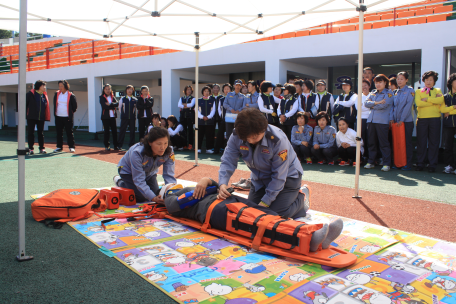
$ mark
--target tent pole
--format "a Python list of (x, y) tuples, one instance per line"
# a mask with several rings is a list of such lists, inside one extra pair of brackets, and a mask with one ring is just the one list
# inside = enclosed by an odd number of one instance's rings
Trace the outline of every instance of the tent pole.
[(195, 44), (195, 50), (196, 56), (195, 61), (196, 59), (195, 66), (195, 146), (194, 144), (195, 150), (195, 162), (194, 166), (198, 166), (198, 113), (198, 105), (199, 85), (198, 87), (199, 81), (199, 47), (200, 49), (199, 42), (199, 32), (195, 32), (196, 43)]
[(360, 7), (356, 9), (359, 11), (359, 43), (358, 66), (358, 94), (357, 107), (358, 111), (357, 120), (357, 126), (356, 159), (355, 187), (355, 192), (353, 198), (362, 198), (359, 195), (359, 178), (360, 170), (361, 152), (360, 154), (361, 146), (361, 140), (362, 118), (361, 114), (362, 104), (362, 99), (363, 69), (363, 41), (364, 19), (364, 13), (367, 9), (364, 4), (364, 0), (359, 0)]
[(18, 127), (18, 148), (17, 152), (18, 156), (18, 223), (19, 245), (19, 255), (16, 257), (18, 261), (26, 261), (34, 258), (31, 256), (27, 256), (25, 252), (25, 155), (27, 151), (25, 148), (25, 126), (26, 104), (25, 100), (26, 94), (26, 87), (27, 43), (27, 0), (20, 0), (20, 20), (19, 37), (20, 41), (19, 46), (19, 68), (18, 81), (19, 85), (18, 90), (18, 114), (19, 118)]

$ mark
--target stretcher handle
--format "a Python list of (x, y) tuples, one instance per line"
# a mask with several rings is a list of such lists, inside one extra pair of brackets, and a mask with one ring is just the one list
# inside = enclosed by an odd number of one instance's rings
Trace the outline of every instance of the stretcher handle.
[(211, 228), (210, 224), (210, 220), (212, 212), (216, 205), (217, 205), (224, 200), (221, 199), (217, 199), (210, 205), (207, 211), (205, 221), (201, 228), (201, 231), (205, 233), (208, 231), (206, 230)]
[(256, 234), (252, 242), (252, 248), (256, 250), (259, 250), (264, 233), (266, 229), (270, 222), (274, 220), (281, 219), (281, 217), (279, 216), (272, 215), (268, 215), (264, 217), (263, 217), (261, 222), (258, 225), (258, 229)]

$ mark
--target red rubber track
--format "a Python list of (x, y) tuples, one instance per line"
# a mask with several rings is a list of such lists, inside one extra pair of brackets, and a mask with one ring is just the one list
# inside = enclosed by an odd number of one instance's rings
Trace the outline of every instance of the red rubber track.
[[(360, 191), (361, 199), (352, 199), (353, 189), (349, 188), (319, 183), (302, 181), (312, 187), (312, 209), (323, 212), (358, 220), (404, 231), (436, 238), (448, 241), (456, 242), (456, 229), (454, 229), (454, 222), (456, 218), (456, 206), (429, 201), (368, 191)], [(217, 180), (219, 167), (215, 165), (200, 164), (198, 167), (194, 167), (192, 162), (176, 160), (176, 167), (175, 172), (176, 178), (197, 182), (203, 177), (210, 177)], [(117, 164), (125, 152), (107, 152), (98, 147), (78, 146), (76, 154), (111, 163)], [(247, 178), (251, 175), (249, 171), (236, 170), (229, 183), (235, 182), (242, 178)], [(50, 148), (56, 145), (45, 145)], [(236, 190), (247, 194), (249, 192)]]

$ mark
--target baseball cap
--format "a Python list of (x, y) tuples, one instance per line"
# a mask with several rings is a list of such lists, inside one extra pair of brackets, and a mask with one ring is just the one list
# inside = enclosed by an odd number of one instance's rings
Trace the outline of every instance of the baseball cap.
[(341, 84), (344, 85), (342, 84), (347, 84), (352, 86), (353, 85), (352, 81), (347, 79), (348, 80), (343, 80)]
[(322, 79), (318, 81), (316, 85), (322, 84), (326, 86), (327, 85), (325, 80)]
[(238, 85), (237, 84), (241, 85), (244, 83), (239, 79), (238, 79), (234, 81), (234, 85)]

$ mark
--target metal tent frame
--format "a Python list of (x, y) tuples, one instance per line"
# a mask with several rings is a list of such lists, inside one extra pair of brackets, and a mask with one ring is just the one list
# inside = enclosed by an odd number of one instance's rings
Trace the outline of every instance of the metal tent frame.
[[(27, 0), (20, 0), (20, 9), (3, 4), (0, 0), (0, 7), (21, 13), (19, 18), (0, 17), (0, 27), (5, 28), (11, 27), (9, 22), (2, 26), (2, 22), (19, 21), (20, 40), (19, 57), (19, 100), (18, 113), (19, 117), (18, 132), (18, 185), (19, 249), (18, 261), (25, 261), (34, 258), (26, 255), (25, 246), (25, 157), (27, 150), (25, 146), (25, 112), (27, 45), (27, 21), (33, 24), (45, 22), (54, 23), (66, 29), (76, 30), (82, 37), (99, 39), (103, 38), (110, 39), (120, 42), (128, 42), (130, 37), (147, 37), (162, 38), (157, 41), (152, 40), (145, 42), (155, 46), (160, 45), (160, 41), (166, 46), (171, 42), (173, 48), (191, 51), (195, 51), (195, 100), (198, 101), (199, 63), (199, 52), (201, 48), (210, 49), (234, 43), (246, 42), (259, 35), (270, 36), (289, 31), (303, 29), (292, 23), (308, 15), (319, 14), (324, 17), (326, 13), (338, 13), (337, 17), (332, 17), (331, 22), (349, 17), (356, 10), (359, 15), (359, 48), (358, 71), (358, 109), (361, 109), (362, 98), (363, 44), (364, 13), (368, 8), (372, 8), (386, 2), (391, 5), (377, 7), (374, 11), (393, 7), (398, 5), (398, 0), (379, 0), (366, 5), (364, 0), (359, 0), (359, 4), (352, 0), (338, 0), (314, 1), (318, 4), (304, 11), (285, 12), (264, 14), (258, 9), (258, 13), (245, 15), (231, 14), (220, 14), (212, 12), (188, 2), (193, 0), (172, 0), (158, 9), (158, 0), (154, 0), (154, 11), (144, 8), (152, 0), (145, 0), (139, 7), (124, 0), (110, 0), (113, 2), (135, 10), (127, 16), (123, 17), (92, 19), (53, 19), (27, 11)], [(211, 17), (232, 26), (227, 31), (217, 32), (195, 32), (191, 33), (181, 32), (158, 33), (129, 25), (127, 21), (140, 18), (152, 17), (156, 18), (163, 17), (187, 17), (196, 18)], [(355, 183), (355, 198), (359, 198), (360, 146), (361, 128), (357, 130), (357, 149)], [(280, 20), (263, 30), (253, 28), (251, 23), (269, 17), (273, 18), (282, 17), (289, 17)], [(107, 24), (107, 29), (104, 33), (78, 26), (74, 26), (75, 22), (87, 23), (100, 22)], [(201, 13), (198, 14), (178, 14), (165, 12), (176, 4), (183, 5)], [(198, 165), (198, 122), (197, 111), (195, 111), (195, 165)], [(338, 3), (339, 7), (344, 2), (350, 3), (350, 7), (335, 9), (317, 10), (325, 6)], [(220, 39), (228, 36), (239, 36), (238, 40), (226, 44), (216, 44)], [(115, 35), (118, 31), (123, 29), (134, 30), (137, 34)], [(409, 4), (420, 0), (402, 0), (399, 5)], [(325, 23), (325, 19), (321, 16), (318, 20), (314, 21), (314, 25)], [(59, 31), (50, 27), (47, 34), (55, 34), (59, 35)], [(235, 20), (239, 16), (250, 19), (242, 23)], [(201, 36), (210, 37), (205, 43), (200, 43)], [(195, 37), (195, 45), (188, 41), (189, 37)], [(51, 0), (43, 0), (39, 4), (46, 8), (46, 2)], [(361, 125), (361, 115), (358, 115), (357, 125)], [(264, 0), (265, 5), (270, 4)], [(13, 29), (17, 30), (16, 24)], [(245, 30), (240, 33), (239, 29)], [(114, 26), (111, 30), (110, 25)], [(136, 14), (140, 12), (145, 14)]]

